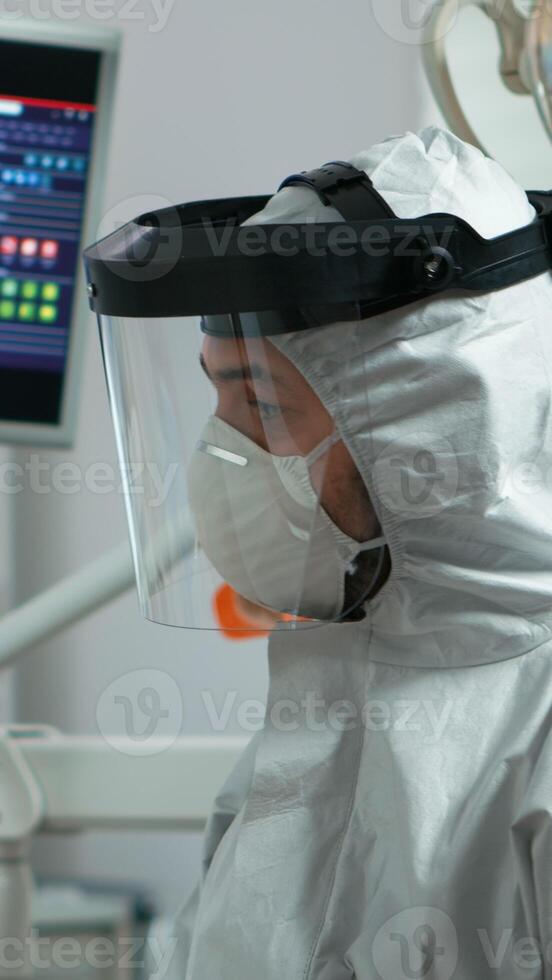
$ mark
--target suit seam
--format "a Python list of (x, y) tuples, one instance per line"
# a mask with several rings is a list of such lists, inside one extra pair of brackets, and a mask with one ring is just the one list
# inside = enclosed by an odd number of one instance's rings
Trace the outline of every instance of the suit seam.
[[(349, 800), (343, 826), (336, 845), (336, 850), (328, 892), (324, 905), (320, 922), (310, 949), (305, 967), (302, 976), (302, 980), (312, 980), (311, 972), (315, 956), (321, 940), (327, 920), (329, 907), (334, 893), (338, 867), (343, 848), (352, 817), (357, 791), (361, 764), (366, 736), (366, 726), (362, 725), (360, 729), (360, 736), (357, 751), (357, 756)], [(367, 641), (369, 647), (371, 636), (371, 631)], [(369, 670), (369, 661), (367, 661), (367, 670)]]

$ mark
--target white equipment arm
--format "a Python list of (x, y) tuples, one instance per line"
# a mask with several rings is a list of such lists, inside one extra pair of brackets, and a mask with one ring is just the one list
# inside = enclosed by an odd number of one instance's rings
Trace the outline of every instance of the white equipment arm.
[(129, 544), (125, 541), (122, 545), (104, 555), (76, 573), (64, 579), (0, 618), (0, 667), (8, 665), (20, 654), (40, 641), (47, 639), (129, 590), (135, 583), (133, 566)]
[(433, 93), (447, 123), (457, 136), (487, 152), (469, 123), (455, 91), (448, 63), (446, 49), (447, 36), (453, 27), (460, 10), (471, 5), (478, 6), (495, 22), (501, 47), (500, 74), (506, 87), (517, 94), (534, 95), (546, 127), (552, 138), (552, 94), (549, 59), (543, 56), (550, 48), (552, 37), (552, 13), (542, 5), (537, 6), (538, 0), (529, 0), (523, 5), (517, 0), (434, 0), (434, 5), (424, 30), (423, 51), (426, 71)]

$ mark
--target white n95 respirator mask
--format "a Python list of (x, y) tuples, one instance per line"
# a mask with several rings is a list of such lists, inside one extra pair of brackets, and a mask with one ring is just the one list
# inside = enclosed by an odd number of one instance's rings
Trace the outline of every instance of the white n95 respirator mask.
[(278, 612), (333, 622), (344, 611), (346, 576), (354, 573), (356, 559), (361, 552), (385, 546), (385, 540), (382, 536), (360, 544), (340, 530), (321, 507), (310, 477), (310, 468), (340, 436), (329, 437), (306, 456), (274, 456), (218, 417), (212, 415), (206, 423), (191, 459), (188, 474), (189, 501), (195, 519), (199, 543), (213, 565), (224, 580), (244, 598)]

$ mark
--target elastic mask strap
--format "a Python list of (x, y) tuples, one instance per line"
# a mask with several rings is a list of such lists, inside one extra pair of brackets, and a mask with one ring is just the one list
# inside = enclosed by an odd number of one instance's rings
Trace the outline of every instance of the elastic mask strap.
[(351, 538), (351, 546), (352, 556), (346, 567), (346, 571), (350, 574), (354, 574), (356, 570), (358, 557), (360, 553), (378, 549), (383, 549), (386, 544), (386, 541), (383, 535), (363, 543), (358, 543)]
[[(306, 465), (309, 468), (325, 453), (336, 443), (341, 440), (341, 436), (336, 429), (332, 434), (327, 437), (306, 456), (304, 458)], [(355, 543), (357, 550), (357, 554), (362, 552), (384, 547), (386, 544), (386, 540), (384, 536), (380, 536), (363, 543)]]
[(310, 453), (303, 457), (306, 464), (309, 468), (335, 444), (341, 440), (341, 436), (335, 429), (334, 432), (315, 447)]
[(359, 544), (359, 553), (362, 552), (385, 546), (386, 540), (384, 536), (381, 536), (370, 540), (364, 543)]
[[(382, 546), (377, 560), (377, 564), (369, 585), (364, 591), (363, 595), (356, 601), (352, 607), (345, 610), (335, 621), (336, 623), (349, 621), (357, 610), (361, 610), (379, 579), (384, 565), (384, 561), (386, 553), (386, 549)], [(380, 537), (364, 545), (363, 550), (368, 550), (367, 546), (377, 547), (380, 543), (386, 544), (385, 539)], [(360, 617), (356, 616), (356, 620), (365, 618), (363, 613)]]
[[(336, 429), (332, 434), (327, 437), (306, 456), (304, 458), (306, 465), (309, 468), (325, 453), (336, 443), (341, 440), (341, 436)], [(366, 551), (372, 550), (386, 546), (386, 540), (384, 536), (379, 536), (366, 542), (360, 543), (355, 542), (357, 554)]]

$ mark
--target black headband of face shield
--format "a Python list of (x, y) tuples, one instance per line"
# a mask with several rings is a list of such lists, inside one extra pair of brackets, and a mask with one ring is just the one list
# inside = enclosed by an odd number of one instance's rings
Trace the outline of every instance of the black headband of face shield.
[[(444, 213), (399, 220), (364, 172), (345, 162), (333, 162), (315, 170), (290, 176), (280, 186), (307, 186), (317, 193), (322, 203), (339, 211), (345, 222), (242, 225), (245, 220), (264, 208), (271, 197), (240, 198), (198, 202), (145, 214), (84, 251), (91, 308), (98, 314), (145, 318), (200, 316), (203, 331), (214, 336), (268, 336), (352, 320), (363, 320), (446, 290), (494, 291), (538, 275), (552, 268), (552, 191), (526, 192), (538, 215), (532, 223), (492, 239), (485, 239), (462, 218)], [(283, 248), (286, 234), (294, 245)]]
[[(517, 232), (497, 238), (496, 255), (488, 248), (484, 264), (466, 270), (456, 261), (452, 252), (423, 238), (423, 232), (418, 241), (421, 250), (414, 263), (417, 283), (410, 283), (410, 289), (404, 290), (404, 277), (396, 292), (391, 290), (386, 297), (361, 302), (312, 306), (302, 309), (261, 311), (230, 316), (202, 316), (201, 323), (202, 332), (215, 336), (269, 336), (326, 325), (340, 321), (361, 320), (408, 304), (433, 293), (453, 288), (502, 288), (552, 268), (552, 191), (529, 191), (526, 195), (537, 211), (539, 230), (533, 232), (534, 225), (528, 226), (525, 241)], [(324, 205), (335, 208), (346, 221), (382, 222), (397, 217), (376, 189), (367, 173), (344, 161), (334, 161), (314, 170), (291, 175), (283, 181), (278, 190), (291, 186), (305, 186), (315, 191)], [(425, 234), (432, 231), (425, 218), (421, 221)], [(481, 283), (486, 279), (485, 285), (474, 286), (478, 278)], [(512, 239), (513, 250), (505, 253)], [(468, 285), (471, 274), (472, 286)]]

